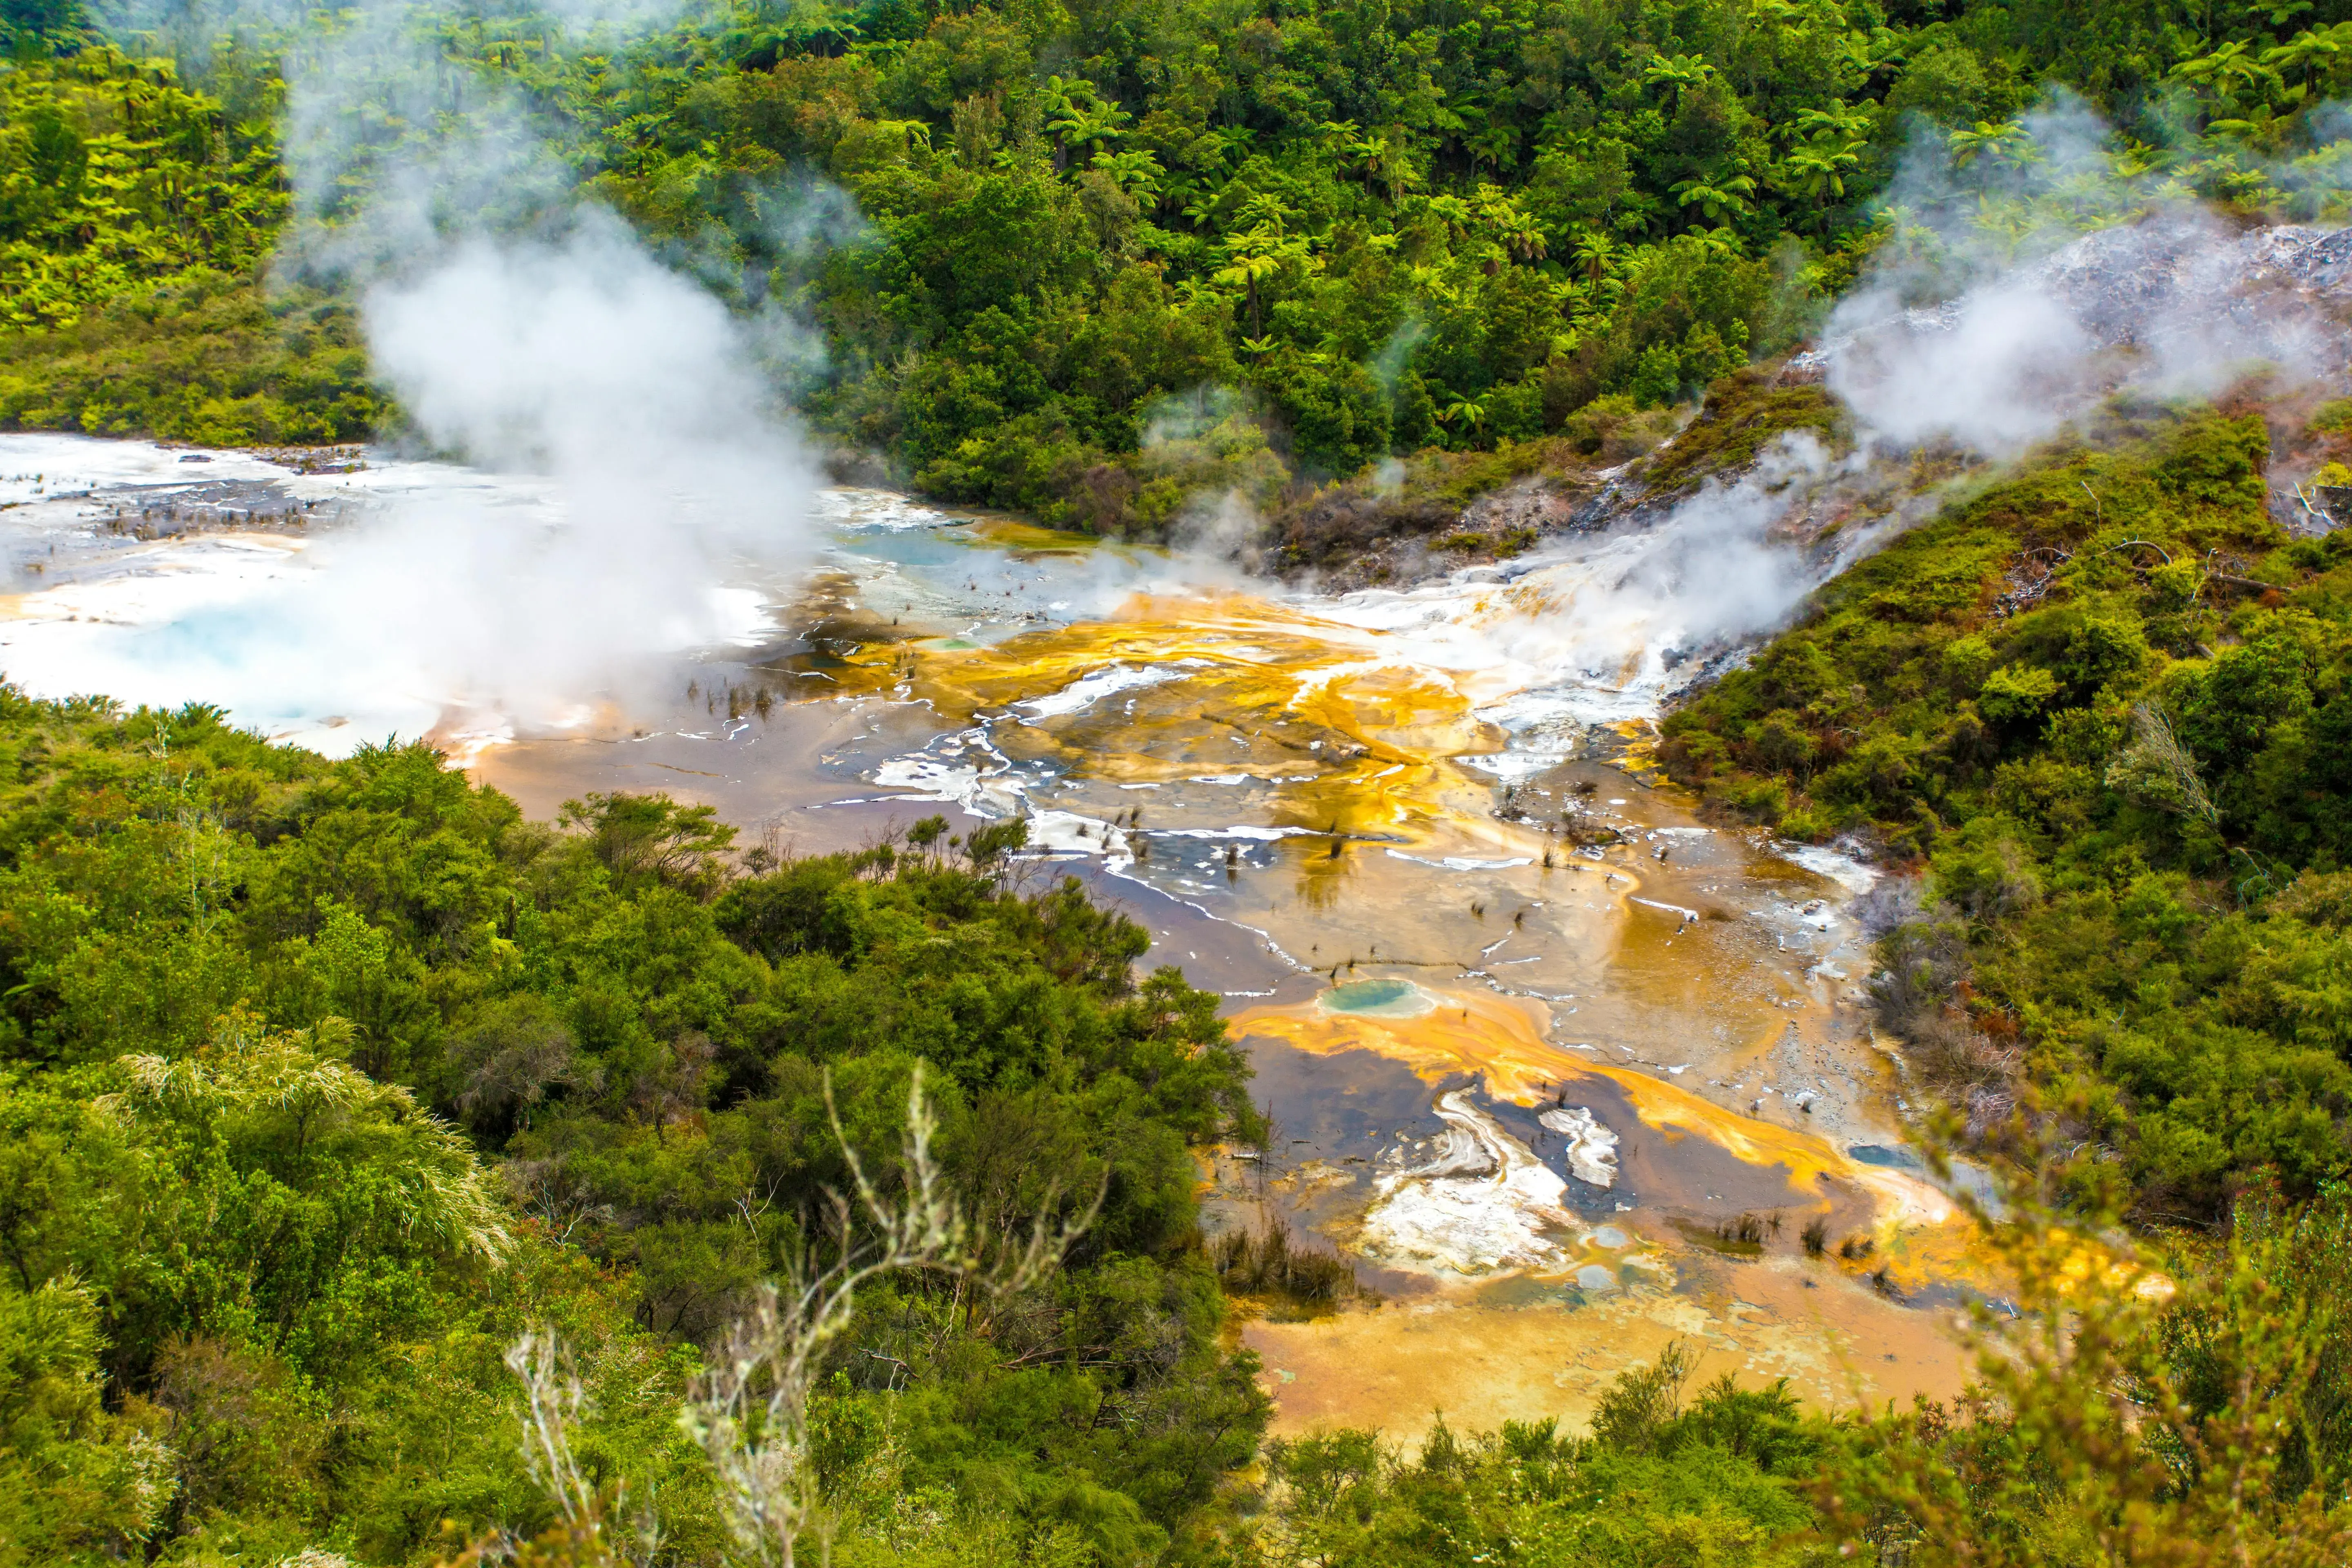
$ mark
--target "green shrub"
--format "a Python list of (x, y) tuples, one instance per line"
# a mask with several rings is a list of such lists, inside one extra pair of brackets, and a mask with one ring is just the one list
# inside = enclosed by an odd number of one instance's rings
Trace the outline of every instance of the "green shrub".
[[(2023, 1082), (2112, 1142), (2150, 1212), (2215, 1214), (2243, 1183), (2274, 1180), (2299, 1195), (2352, 1165), (2352, 1060), (2333, 1021), (2335, 984), (2315, 978), (2337, 941), (2276, 901), (2352, 859), (2352, 568), (2333, 541), (2288, 541), (2271, 520), (2259, 476), (2268, 440), (2259, 414), (2117, 405), (2073, 443), (2040, 455), (1826, 585), (1805, 620), (1665, 719), (1661, 757), (1727, 813), (1809, 837), (1833, 827), (1874, 836), (1891, 858), (1926, 860), (1928, 894), (1961, 934), (1961, 957), (1939, 961), (1943, 998), (1900, 1010), (1918, 1068), (1962, 1106), (1975, 1132), (1990, 1137)], [(2047, 584), (2021, 606), (2001, 596), (2047, 573)], [(1889, 937), (1923, 952), (1942, 937)], [(2178, 889), (2154, 900), (2152, 870)], [(2105, 521), (2130, 507), (2129, 533)]]

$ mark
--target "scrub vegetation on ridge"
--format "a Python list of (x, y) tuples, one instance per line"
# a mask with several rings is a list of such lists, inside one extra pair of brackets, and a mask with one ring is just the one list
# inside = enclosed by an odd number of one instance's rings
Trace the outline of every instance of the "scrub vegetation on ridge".
[(662, 1500), (675, 1562), (713, 1561), (719, 1547), (712, 1479), (674, 1419), (687, 1375), (766, 1279), (827, 1234), (823, 1192), (851, 1182), (827, 1105), (877, 1180), (889, 1182), (915, 1064), (924, 1062), (942, 1168), (971, 1206), (1009, 1229), (1103, 1195), (1080, 1243), (1049, 1281), (978, 1314), (949, 1284), (912, 1276), (870, 1294), (816, 1412), (824, 1471), (912, 1530), (962, 1499), (961, 1525), (1121, 1563), (1158, 1552), (1252, 1452), (1265, 1415), (1251, 1361), (1219, 1342), (1219, 1289), (1194, 1228), (1192, 1144), (1253, 1130), (1244, 1065), (1203, 994), (1170, 972), (1130, 977), (1144, 932), (1064, 885), (1022, 896), (1002, 879), (1004, 835), (740, 868), (709, 811), (642, 797), (595, 797), (542, 826), (417, 745), (370, 748), (341, 763), (263, 743), (203, 710), (122, 715), (102, 703), (37, 704), (0, 692), (5, 1066), (0, 1068), (0, 1344), (6, 1345), (0, 1562), (168, 1553), (174, 1561), (278, 1561), (319, 1540), (367, 1563), (416, 1562), (443, 1546), (443, 1521), (536, 1531), (551, 1510), (519, 1467), (501, 1352), (527, 1324), (554, 1327), (595, 1399), (577, 1443), (590, 1475)]
[(1824, 586), (1799, 625), (1665, 719), (1661, 757), (1721, 808), (1803, 840), (1853, 833), (1926, 868), (1927, 911), (1888, 911), (1880, 1007), (1919, 1069), (1962, 1110), (1969, 1137), (1998, 1142), (2024, 1095), (2045, 1099), (2083, 1138), (2113, 1154), (2149, 1217), (2218, 1220), (2236, 1192), (2267, 1184), (2304, 1195), (2352, 1163), (2352, 535), (2292, 536), (2272, 514), (2264, 472), (2273, 459), (2337, 460), (2347, 452), (2347, 407), (2265, 401), (2251, 390), (2217, 409), (2126, 400)]

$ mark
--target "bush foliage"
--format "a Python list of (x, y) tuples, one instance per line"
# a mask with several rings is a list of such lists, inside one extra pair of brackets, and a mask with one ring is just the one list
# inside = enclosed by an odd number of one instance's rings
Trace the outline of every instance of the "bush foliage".
[(1195, 1231), (1193, 1144), (1254, 1128), (1243, 1063), (1205, 995), (1171, 972), (1130, 978), (1144, 933), (1064, 885), (1019, 894), (992, 868), (993, 842), (732, 868), (726, 826), (660, 798), (594, 797), (545, 826), (415, 745), (368, 748), (343, 763), (264, 743), (197, 708), (170, 714), (32, 702), (0, 693), (0, 1394), (12, 1484), (0, 1501), (0, 1562), (147, 1553), (274, 1561), (319, 1542), (368, 1562), (419, 1561), (443, 1542), (442, 1527), (539, 1529), (553, 1517), (517, 1455), (503, 1350), (526, 1323), (556, 1328), (595, 1400), (580, 1447), (592, 1481), (662, 1498), (679, 1561), (709, 1561), (719, 1541), (709, 1475), (673, 1419), (687, 1374), (761, 1280), (824, 1235), (824, 1191), (850, 1182), (830, 1111), (886, 1183), (915, 1063), (925, 1062), (945, 1166), (971, 1208), (1010, 1232), (1102, 1193), (1101, 1210), (1058, 1275), (977, 1320), (946, 1284), (910, 1278), (871, 1298), (821, 1412), (839, 1475), (885, 1454), (906, 1487), (962, 1499), (1009, 1531), (1161, 1544), (1251, 1453), (1265, 1411), (1247, 1359), (1222, 1346), (1218, 1288)]
[(2001, 1121), (2021, 1080), (2057, 1097), (2084, 1136), (2116, 1149), (2152, 1213), (2212, 1215), (2250, 1182), (2307, 1194), (2352, 1156), (2352, 1035), (2346, 1026), (2352, 794), (2352, 538), (2292, 536), (2271, 513), (2264, 476), (2275, 438), (2311, 455), (2341, 438), (2326, 419), (2250, 400), (2221, 408), (2126, 403), (1829, 584), (1800, 624), (1665, 721), (1663, 756), (1720, 806), (1803, 839), (1856, 833), (1926, 867), (1932, 910), (1889, 938), (1884, 1002), (1928, 1070), (1970, 1106), (1977, 1133)]

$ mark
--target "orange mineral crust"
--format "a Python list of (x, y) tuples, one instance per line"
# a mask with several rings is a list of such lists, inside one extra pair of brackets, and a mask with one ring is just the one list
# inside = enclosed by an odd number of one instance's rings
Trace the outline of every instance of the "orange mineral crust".
[(1302, 1322), (1249, 1321), (1240, 1336), (1265, 1363), (1262, 1382), (1276, 1401), (1275, 1433), (1285, 1436), (1343, 1426), (1377, 1426), (1394, 1441), (1416, 1443), (1440, 1411), (1457, 1431), (1493, 1429), (1506, 1420), (1559, 1419), (1565, 1427), (1586, 1431), (1598, 1394), (1616, 1374), (1651, 1363), (1670, 1342), (1680, 1341), (1697, 1355), (1693, 1387), (1727, 1371), (1751, 1388), (1783, 1376), (1808, 1405), (1826, 1412), (1909, 1404), (1915, 1394), (1948, 1401), (1968, 1380), (1952, 1314), (1908, 1308), (1839, 1284), (1830, 1265), (1778, 1258), (1768, 1263), (1725, 1264), (1677, 1292), (1616, 1292), (1593, 1299), (1501, 1306), (1446, 1299), (1400, 1302)]

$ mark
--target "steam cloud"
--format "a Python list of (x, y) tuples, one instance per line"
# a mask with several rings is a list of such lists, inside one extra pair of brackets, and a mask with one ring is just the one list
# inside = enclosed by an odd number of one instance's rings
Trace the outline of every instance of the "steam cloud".
[[(1940, 136), (1916, 136), (1884, 205), (1894, 233), (1863, 285), (1838, 303), (1810, 363), (1851, 407), (1868, 439), (1903, 448), (1942, 440), (2001, 458), (2050, 437), (2100, 395), (2126, 385), (2168, 395), (2212, 395), (2256, 363), (2312, 382), (2340, 379), (2348, 341), (2320, 299), (2342, 286), (2352, 251), (2324, 229), (2289, 227), (2241, 234), (2223, 223), (2175, 179), (2118, 164), (2114, 131), (2078, 100), (2061, 95), (2022, 119), (2010, 147), (1958, 167)], [(2315, 207), (2341, 200), (2346, 151), (2340, 117), (2321, 116), (2322, 144), (2269, 174)]]
[(560, 244), (464, 242), (415, 279), (381, 284), (367, 296), (364, 317), (376, 363), (426, 435), (488, 467), (551, 475), (560, 518), (523, 528), (452, 493), (425, 494), (323, 556), (325, 569), (383, 606), (371, 635), (416, 648), (455, 696), (552, 715), (590, 684), (613, 689), (646, 667), (648, 654), (709, 645), (740, 627), (744, 611), (714, 588), (737, 562), (789, 552), (814, 479), (795, 443), (762, 412), (767, 394), (740, 331), (713, 297), (657, 265), (612, 220), (591, 220)]
[(1866, 469), (1868, 460), (1859, 453), (1839, 457), (1807, 433), (1784, 436), (1735, 479), (1711, 481), (1653, 527), (1622, 529), (1596, 542), (1571, 544), (1564, 560), (1538, 569), (1546, 610), (1500, 637), (1506, 653), (1538, 667), (1582, 672), (1584, 691), (1620, 693), (1616, 700), (1570, 702), (1571, 710), (1587, 722), (1643, 713), (1705, 667), (1704, 655), (1779, 627), (1817, 584), (1874, 546), (1890, 523), (1841, 534), (1833, 554), (1811, 553), (1785, 536), (1789, 520), (1823, 492)]
[[(2003, 153), (1958, 168), (1940, 134), (1916, 137), (1884, 205), (1894, 232), (1862, 284), (1833, 309), (1818, 348), (1791, 361), (1792, 372), (1817, 374), (1851, 410), (1857, 449), (1839, 461), (1808, 440), (1785, 441), (1737, 482), (1707, 486), (1631, 546), (1622, 570), (1578, 597), (1575, 608), (1586, 656), (1599, 663), (1613, 652), (1641, 668), (1633, 683), (1666, 680), (1660, 650), (1717, 647), (1780, 626), (1812, 588), (1934, 505), (1934, 496), (1915, 496), (1873, 528), (1838, 535), (1834, 556), (1801, 552), (1772, 537), (1849, 481), (1926, 445), (1950, 444), (1999, 462), (2051, 437), (2106, 394), (2126, 386), (2164, 395), (2210, 395), (2257, 365), (2295, 383), (2344, 386), (2352, 341), (2337, 316), (2352, 288), (2352, 229), (2286, 226), (2244, 233), (2223, 222), (2173, 178), (2119, 166), (2113, 131), (2079, 101), (2061, 96), (2027, 117)], [(2319, 144), (2266, 174), (2315, 210), (2341, 206), (2352, 152), (2344, 115), (2319, 115)]]
[[(706, 288), (657, 261), (619, 219), (578, 198), (567, 160), (511, 95), (444, 62), (430, 34), (401, 0), (377, 0), (330, 29), (299, 32), (284, 62), (289, 93), (283, 145), (297, 208), (278, 270), (353, 289), (375, 369), (430, 448), (524, 480), (488, 485), (464, 472), (387, 494), (372, 518), (313, 545), (310, 574), (231, 626), (169, 627), (158, 636), (195, 658), (245, 721), (317, 715), (363, 670), (370, 689), (442, 707), (444, 722), (530, 728), (564, 721), (587, 701), (663, 678), (656, 655), (709, 646), (756, 624), (754, 595), (721, 588), (755, 564), (787, 571), (804, 558), (808, 505), (820, 479), (794, 427), (774, 406), (771, 370), (809, 361), (811, 338), (776, 312), (738, 319)], [(856, 217), (820, 199), (806, 213), (769, 215), (789, 242), (849, 227)], [(562, 16), (569, 26), (608, 29), (661, 20), (650, 8), (588, 5)]]
[(1787, 436), (1764, 452), (1749, 470), (1729, 484), (1710, 485), (1678, 508), (1671, 526), (1645, 541), (1613, 585), (1607, 616), (1591, 628), (1591, 656), (1604, 654), (1613, 636), (1640, 632), (1644, 658), (1654, 666), (1677, 650), (1756, 635), (1778, 626), (1816, 581), (1815, 572), (1798, 552), (1772, 541), (1772, 530), (1790, 510), (1791, 500), (1849, 469), (1809, 434)]

